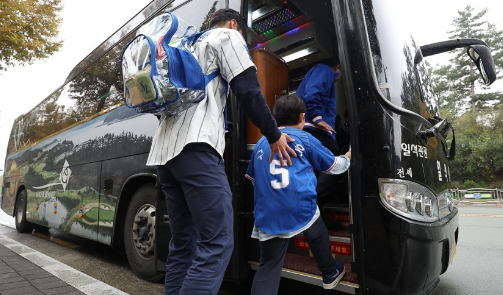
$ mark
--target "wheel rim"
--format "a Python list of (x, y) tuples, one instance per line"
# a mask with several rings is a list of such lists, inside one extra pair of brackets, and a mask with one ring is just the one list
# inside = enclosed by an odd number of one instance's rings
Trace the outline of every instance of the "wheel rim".
[(150, 204), (143, 204), (136, 213), (133, 221), (132, 232), (133, 231), (132, 240), (134, 247), (139, 255), (143, 258), (148, 260), (154, 257), (155, 242), (155, 207)]
[(24, 207), (24, 200), (21, 196), (18, 202), (16, 214), (16, 220), (18, 224), (22, 223), (23, 219)]

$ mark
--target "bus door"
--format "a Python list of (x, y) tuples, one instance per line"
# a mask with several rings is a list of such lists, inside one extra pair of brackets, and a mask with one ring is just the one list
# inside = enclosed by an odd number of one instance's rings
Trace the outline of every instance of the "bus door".
[[(250, 14), (252, 18), (250, 31), (252, 36), (250, 48), (251, 56), (257, 68), (257, 73), (262, 91), (271, 110), (276, 99), (281, 95), (295, 93), (300, 83), (309, 69), (319, 63), (325, 63), (330, 59), (338, 56), (337, 43), (332, 7), (330, 1), (309, 1), (305, 0), (277, 1), (270, 0), (252, 4)], [(338, 285), (337, 290), (353, 294), (358, 286), (357, 274), (351, 272), (352, 252), (352, 242), (350, 230), (350, 215), (349, 172), (330, 178), (332, 185), (325, 187), (323, 192), (319, 192), (318, 207), (329, 232), (333, 255), (345, 264), (347, 273), (342, 282)], [(321, 285), (321, 275), (304, 238), (301, 234), (292, 238), (285, 259), (282, 276), (307, 283)], [(241, 213), (241, 218), (245, 219), (244, 230), (247, 235), (247, 261), (252, 270), (257, 270), (259, 266), (259, 241), (250, 238), (253, 226), (253, 189), (251, 182), (242, 178), (244, 193), (243, 211), (250, 214)], [(337, 94), (337, 126), (343, 127), (345, 117), (349, 119), (347, 113), (344, 84), (338, 80), (336, 84)], [(248, 161), (255, 144), (261, 136), (259, 131), (248, 121), (247, 128), (247, 144), (245, 161)], [(242, 175), (247, 171), (245, 166)], [(346, 142), (347, 150), (350, 146)]]

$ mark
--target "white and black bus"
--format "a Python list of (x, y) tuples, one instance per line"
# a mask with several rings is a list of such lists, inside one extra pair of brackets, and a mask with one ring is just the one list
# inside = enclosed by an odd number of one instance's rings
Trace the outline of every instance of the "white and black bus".
[[(430, 294), (438, 284), (440, 275), (447, 270), (455, 255), (459, 229), (458, 211), (453, 205), (450, 184), (449, 160), (455, 155), (450, 125), (438, 112), (438, 99), (433, 91), (423, 57), (465, 47), (468, 55), (477, 65), (486, 84), (495, 81), (494, 64), (489, 50), (482, 40), (456, 40), (422, 46), (416, 43), (407, 24), (408, 11), (401, 7), (401, 1), (372, 0), (160, 0), (152, 2), (78, 64), (62, 85), (29, 112), (16, 119), (8, 144), (1, 208), (15, 217), (17, 231), (25, 232), (36, 226), (52, 228), (125, 250), (132, 269), (141, 278), (155, 282), (163, 277), (170, 233), (164, 198), (158, 196), (155, 167), (145, 166), (151, 142), (159, 120), (153, 115), (138, 113), (124, 105), (120, 53), (142, 24), (166, 9), (203, 30), (208, 18), (216, 9), (229, 7), (241, 12), (248, 22), (246, 37), (252, 58), (257, 66), (259, 81), (268, 104), (272, 107), (275, 98), (285, 93), (294, 93), (308, 69), (335, 56), (340, 59), (343, 78), (337, 82), (338, 139), (342, 147), (351, 148), (353, 157), (350, 171), (334, 181), (334, 188), (317, 201), (329, 231), (333, 253), (346, 264), (347, 273), (336, 290), (354, 294)], [(240, 284), (248, 284), (259, 264), (259, 243), (250, 238), (253, 221), (253, 187), (244, 176), (252, 149), (260, 134), (246, 119), (231, 92), (228, 98), (228, 128), (225, 158), (228, 178), (233, 192), (235, 247), (226, 277)], [(292, 239), (283, 270), (283, 276), (304, 283), (321, 285), (321, 278), (304, 238), (300, 235)]]

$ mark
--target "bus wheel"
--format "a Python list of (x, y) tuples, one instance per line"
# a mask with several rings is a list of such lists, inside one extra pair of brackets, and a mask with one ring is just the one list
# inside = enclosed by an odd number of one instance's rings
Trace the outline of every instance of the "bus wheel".
[(26, 220), (27, 202), (27, 195), (25, 190), (22, 190), (19, 194), (16, 201), (15, 222), (15, 224), (16, 228), (19, 233), (22, 233), (30, 231), (33, 227), (31, 223)]
[(127, 210), (124, 227), (124, 242), (126, 254), (130, 265), (137, 276), (143, 279), (154, 282), (160, 281), (165, 275), (156, 271), (155, 248), (155, 215), (156, 211), (155, 204), (156, 190), (154, 184), (145, 184), (138, 189), (134, 194)]

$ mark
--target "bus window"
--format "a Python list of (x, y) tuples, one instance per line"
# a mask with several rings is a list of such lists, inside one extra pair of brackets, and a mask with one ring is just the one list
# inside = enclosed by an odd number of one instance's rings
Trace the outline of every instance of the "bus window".
[(64, 97), (65, 100), (73, 104), (72, 109), (73, 114), (79, 116), (79, 120), (98, 114), (123, 103), (122, 98), (122, 79), (116, 74), (121, 71), (120, 62), (120, 49), (115, 47), (99, 59), (98, 62), (89, 67), (69, 83), (68, 92), (68, 97)]

